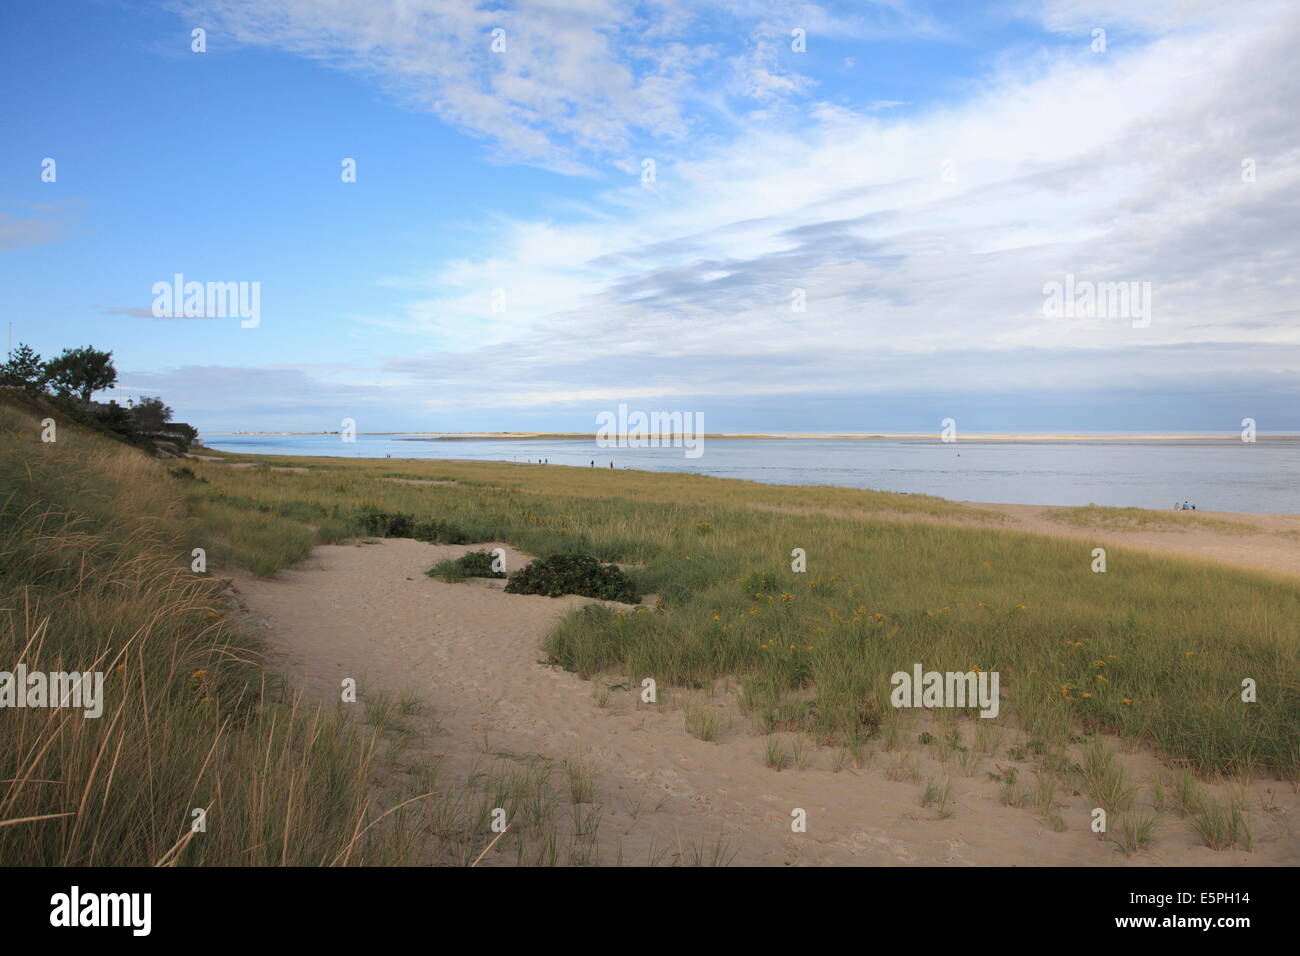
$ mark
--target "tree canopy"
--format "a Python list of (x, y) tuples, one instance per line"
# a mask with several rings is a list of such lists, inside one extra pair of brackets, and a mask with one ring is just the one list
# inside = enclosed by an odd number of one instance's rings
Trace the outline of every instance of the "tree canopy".
[(161, 397), (155, 397), (143, 396), (134, 406), (132, 412), (137, 428), (146, 433), (151, 433), (161, 431), (164, 425), (171, 420), (174, 411), (164, 403)]
[(20, 388), (37, 395), (44, 390), (48, 374), (39, 354), (35, 353), (27, 344), (19, 343), (18, 347), (14, 349), (6, 363), (0, 366), (0, 386)]
[(112, 353), (89, 346), (64, 350), (62, 354), (46, 363), (45, 368), (49, 382), (59, 394), (79, 396), (83, 402), (89, 402), (92, 393), (111, 387), (117, 380), (116, 371), (112, 363)]

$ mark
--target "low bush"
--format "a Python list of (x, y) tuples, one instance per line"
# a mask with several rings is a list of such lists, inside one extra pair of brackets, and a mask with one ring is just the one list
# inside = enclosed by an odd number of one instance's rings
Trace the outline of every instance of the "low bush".
[(459, 558), (443, 561), (426, 572), (427, 576), (439, 578), (450, 583), (456, 583), (470, 577), (497, 578), (505, 578), (507, 574), (492, 570), (492, 556), (488, 551), (480, 550), (465, 554)]
[(632, 604), (639, 603), (640, 597), (628, 576), (618, 566), (601, 564), (595, 557), (582, 554), (557, 554), (533, 562), (510, 576), (505, 590), (510, 593), (547, 595), (551, 597), (572, 594)]
[(383, 537), (408, 538), (438, 544), (467, 544), (470, 540), (467, 534), (459, 528), (445, 521), (434, 519), (427, 521), (417, 521), (412, 515), (400, 512), (390, 513), (367, 507), (353, 516), (353, 520), (364, 534)]

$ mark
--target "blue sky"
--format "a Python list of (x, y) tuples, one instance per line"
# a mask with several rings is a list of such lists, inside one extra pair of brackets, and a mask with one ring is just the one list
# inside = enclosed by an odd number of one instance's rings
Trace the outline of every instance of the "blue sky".
[[(597, 412), (618, 406), (703, 412), (709, 431), (931, 431), (953, 416), (963, 431), (1232, 430), (1248, 415), (1265, 431), (1300, 429), (1297, 267), (1300, 138), (1294, 118), (1300, 15), (1291, 3), (1255, 2), (772, 3), (468, 2), (16, 2), (0, 9), (0, 275), (15, 336), (48, 357), (67, 345), (112, 348), (120, 378), (116, 398), (158, 393), (200, 429), (334, 429), (348, 416), (363, 430), (592, 430)], [(179, 272), (189, 280), (261, 283), (261, 322), (151, 316), (152, 285)], [(1111, 315), (1045, 316), (1044, 286), (1069, 274), (1086, 283), (1131, 282), (1151, 290), (1149, 322)], [(356, 159), (357, 182), (340, 180), (341, 161)], [(192, 29), (206, 30), (206, 52), (192, 52)], [(40, 179), (46, 156), (58, 163), (55, 182)], [(492, 30), (504, 30), (505, 50), (492, 51)]]

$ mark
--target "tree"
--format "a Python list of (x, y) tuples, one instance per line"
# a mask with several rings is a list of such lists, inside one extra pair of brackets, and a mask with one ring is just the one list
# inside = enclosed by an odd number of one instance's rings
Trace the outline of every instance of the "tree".
[(161, 431), (164, 425), (171, 420), (174, 411), (165, 405), (161, 397), (145, 397), (141, 398), (132, 411), (136, 427), (142, 432), (149, 434)]
[(45, 368), (48, 380), (61, 395), (76, 394), (84, 402), (89, 402), (92, 393), (111, 387), (117, 380), (116, 371), (111, 361), (112, 353), (97, 350), (92, 346), (74, 349), (64, 349), (62, 354), (46, 363)]
[(7, 362), (0, 366), (0, 386), (20, 388), (37, 395), (43, 391), (47, 378), (46, 370), (39, 355), (24, 343), (19, 343)]

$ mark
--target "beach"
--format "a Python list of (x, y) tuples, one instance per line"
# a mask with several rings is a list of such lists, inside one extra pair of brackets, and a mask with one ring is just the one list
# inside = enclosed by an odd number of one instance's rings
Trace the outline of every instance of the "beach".
[[(391, 697), (418, 696), (439, 716), (424, 745), (451, 777), (466, 777), (488, 766), (578, 768), (594, 780), (587, 810), (600, 809), (602, 838), (628, 861), (689, 862), (692, 852), (716, 852), (737, 866), (914, 865), (1001, 866), (1212, 866), (1300, 864), (1300, 842), (1291, 828), (1300, 816), (1300, 801), (1292, 788), (1258, 780), (1245, 788), (1250, 803), (1271, 808), (1260, 823), (1253, 852), (1210, 850), (1191, 832), (1167, 834), (1142, 860), (1130, 860), (1082, 826), (1057, 832), (999, 798), (999, 785), (986, 776), (1006, 762), (992, 753), (976, 773), (955, 775), (943, 814), (917, 805), (917, 780), (944, 777), (945, 764), (920, 748), (912, 758), (882, 753), (856, 767), (829, 748), (816, 748), (796, 767), (777, 774), (764, 765), (764, 740), (752, 734), (734, 699), (739, 684), (725, 680), (707, 691), (662, 691), (657, 704), (642, 704), (639, 689), (605, 675), (588, 681), (539, 662), (536, 648), (550, 626), (588, 599), (506, 595), (498, 582), (447, 584), (427, 581), (422, 573), (432, 564), (470, 549), (388, 539), (377, 544), (318, 547), (304, 565), (269, 580), (237, 579), (232, 584), (240, 604), (260, 620), (282, 666), (315, 699), (328, 703), (347, 674)], [(724, 727), (716, 741), (702, 741), (683, 731), (683, 713), (690, 706), (710, 708)], [(1084, 818), (1091, 806), (1083, 793), (1059, 792), (1052, 802), (1062, 817)], [(1134, 777), (1153, 778), (1163, 769), (1149, 753), (1135, 752), (1121, 758)], [(793, 808), (808, 812), (808, 840), (789, 832)], [(530, 559), (502, 542), (484, 543), (506, 548), (512, 567)], [(1030, 735), (1011, 733), (999, 744), (1023, 747)], [(923, 734), (936, 725), (922, 718), (914, 730)], [(1232, 784), (1218, 784), (1215, 795), (1232, 793)], [(614, 850), (607, 845), (602, 860), (612, 863)]]
[[(829, 485), (784, 485), (685, 473), (470, 460), (235, 455), (207, 448), (166, 460), (69, 426), (54, 445), (39, 441), (38, 410), (0, 405), (13, 519), (4, 535), (11, 604), (57, 586), (59, 615), (9, 619), (29, 672), (55, 670), (68, 653), (105, 659), (103, 718), (71, 725), (32, 707), (2, 745), (38, 755), (30, 774), (79, 780), (96, 808), (81, 824), (99, 861), (194, 864), (689, 865), (1290, 866), (1300, 862), (1297, 732), (1292, 705), (1300, 602), (1300, 516), (1276, 514), (981, 503)], [(890, 689), (900, 674), (973, 681), (993, 674), (996, 700), (926, 697), (900, 708)], [(212, 813), (211, 840), (150, 830), (179, 799)], [(23, 820), (64, 812), (58, 794), (28, 786), (10, 799)], [(60, 862), (88, 852), (79, 830), (49, 831), (40, 858)], [(98, 777), (96, 752), (118, 753), (117, 781), (167, 781), (147, 790)], [(0, 855), (20, 853), (12, 828), (0, 828)]]
[[(774, 734), (790, 747), (791, 766), (775, 772), (764, 756), (772, 737), (754, 733), (742, 678), (725, 676), (696, 687), (664, 686), (653, 704), (642, 700), (640, 683), (615, 670), (581, 676), (550, 663), (542, 652), (549, 631), (592, 599), (506, 594), (503, 581), (479, 579), (444, 584), (423, 574), (431, 565), (475, 551), (501, 548), (511, 569), (535, 559), (503, 540), (456, 546), (386, 538), (316, 547), (305, 561), (270, 578), (233, 577), (232, 596), (259, 626), (293, 681), (321, 701), (330, 700), (344, 674), (390, 698), (419, 699), (436, 715), (421, 746), (453, 775), (542, 767), (557, 776), (579, 774), (591, 784), (581, 806), (601, 814), (603, 834), (614, 833), (619, 855), (680, 862), (693, 853), (719, 853), (737, 865), (1296, 865), (1300, 852), (1293, 822), (1300, 811), (1295, 789), (1266, 779), (1206, 779), (1206, 799), (1241, 800), (1258, 809), (1250, 852), (1210, 850), (1193, 830), (1171, 827), (1149, 852), (1130, 857), (1085, 827), (1048, 825), (1050, 820), (1085, 819), (1095, 798), (1062, 781), (1036, 817), (1020, 803), (1030, 797), (1006, 793), (1005, 774), (1015, 766), (1005, 756), (1042, 743), (1024, 728), (1005, 727), (991, 746), (975, 725), (956, 731), (970, 760), (914, 744), (953, 731), (927, 711), (908, 721), (894, 743), (856, 758), (800, 732)], [(993, 528), (998, 536), (1027, 534), (1080, 546), (1080, 560), (1098, 546), (1111, 552), (1110, 574), (1124, 573), (1124, 561), (1137, 552), (1198, 567), (1241, 568), (1294, 585), (1300, 578), (1300, 516), (1073, 508), (951, 502), (910, 511), (891, 498), (872, 511), (851, 509), (842, 502), (795, 503), (804, 489), (782, 488), (786, 502), (736, 500), (733, 506), (778, 520), (815, 516), (916, 526)], [(580, 476), (587, 486), (609, 476), (570, 469), (455, 462), (380, 462), (361, 463), (372, 470), (422, 468), (432, 477), (380, 473), (379, 480), (412, 489), (452, 494), (458, 483), (508, 471), (521, 489), (555, 491)], [(1147, 747), (1128, 745), (1115, 751), (1128, 778), (1157, 789), (1141, 799), (1155, 808), (1169, 766)], [(917, 801), (918, 786), (944, 780), (942, 809)], [(807, 811), (812, 840), (791, 836), (788, 819), (793, 807)], [(619, 475), (644, 491), (674, 481), (670, 475)], [(719, 729), (706, 741), (688, 731), (702, 709)], [(262, 465), (273, 472), (310, 471), (297, 458), (294, 465)], [(648, 594), (639, 610), (655, 608), (659, 596)], [(1069, 751), (1082, 762), (1080, 739)], [(599, 854), (594, 842), (577, 852)], [(252, 462), (212, 466), (241, 469)]]
[(1013, 502), (1032, 505), (1133, 507), (1170, 511), (1175, 501), (1211, 511), (1300, 514), (1300, 484), (1284, 477), (1300, 472), (1300, 443), (1285, 440), (1191, 439), (982, 440), (963, 436), (951, 443), (929, 438), (749, 438), (737, 436), (716, 441), (706, 436), (689, 448), (674, 446), (602, 446), (593, 436), (427, 439), (359, 435), (351, 442), (330, 435), (300, 436), (215, 436), (207, 444), (213, 450), (279, 458), (474, 461), (624, 469), (712, 476), (781, 485), (830, 485), (983, 502)]

